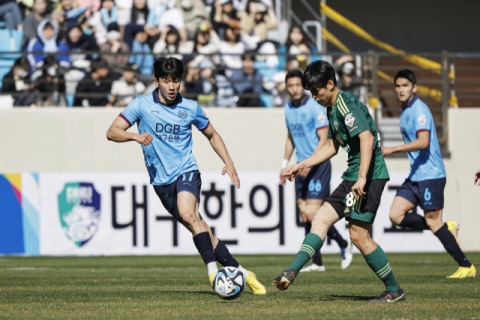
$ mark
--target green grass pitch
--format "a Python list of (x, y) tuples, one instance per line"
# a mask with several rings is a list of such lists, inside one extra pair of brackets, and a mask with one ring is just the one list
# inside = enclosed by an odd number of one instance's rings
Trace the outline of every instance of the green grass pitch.
[[(254, 296), (248, 288), (239, 299), (230, 302), (222, 300), (214, 294), (209, 284), (205, 267), (200, 256), (78, 257), (0, 257), (0, 318), (108, 318), (113, 319), (130, 318), (143, 319), (147, 318), (226, 319), (240, 318), (245, 319), (336, 319), (340, 318), (357, 319), (443, 319), (480, 318), (480, 282), (476, 279), (445, 279), (456, 270), (457, 266), (447, 253), (437, 254), (388, 254), (390, 264), (399, 282), (406, 292), (407, 300), (399, 303), (383, 304), (372, 304), (365, 300), (381, 293), (384, 285), (368, 267), (361, 255), (355, 255), (352, 265), (346, 270), (340, 270), (340, 255), (323, 255), (327, 272), (302, 274), (287, 291), (279, 292), (270, 283), (293, 260), (293, 255), (236, 255), (242, 265), (257, 273), (258, 277), (267, 287), (267, 296)], [(466, 253), (475, 266), (480, 267), (480, 253)]]

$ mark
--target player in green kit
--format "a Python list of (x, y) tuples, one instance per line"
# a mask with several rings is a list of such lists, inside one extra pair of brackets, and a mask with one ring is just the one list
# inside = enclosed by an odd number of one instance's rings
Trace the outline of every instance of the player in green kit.
[(322, 148), (314, 152), (312, 156), (285, 170), (285, 176), (291, 181), (304, 169), (324, 162), (336, 155), (340, 146), (348, 153), (348, 167), (342, 177), (343, 181), (326, 200), (321, 208), (315, 215), (310, 232), (306, 237), (293, 263), (272, 282), (280, 290), (285, 290), (291, 285), (301, 269), (322, 246), (329, 228), (344, 216), (348, 221), (351, 240), (363, 255), (367, 263), (385, 284), (385, 291), (380, 295), (369, 302), (395, 302), (405, 300), (405, 295), (395, 279), (386, 255), (381, 248), (371, 237), (371, 231), (384, 187), (389, 179), (389, 175), (382, 153), (379, 134), (375, 123), (366, 106), (350, 93), (341, 91), (336, 85), (335, 71), (332, 65), (324, 61), (315, 61), (308, 66), (302, 78), (303, 87), (311, 92), (314, 99), (322, 105), (327, 106), (327, 114), (329, 122), (328, 140)]

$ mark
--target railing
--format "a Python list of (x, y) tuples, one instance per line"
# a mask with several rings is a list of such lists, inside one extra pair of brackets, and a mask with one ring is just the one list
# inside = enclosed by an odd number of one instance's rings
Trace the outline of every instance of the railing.
[[(398, 128), (397, 119), (402, 111), (395, 92), (392, 80), (398, 70), (406, 68), (410, 69), (417, 74), (418, 84), (423, 88), (416, 93), (430, 108), (434, 117), (440, 142), (443, 150), (448, 150), (448, 123), (447, 110), (451, 107), (480, 107), (480, 54), (440, 53), (418, 54), (441, 64), (441, 70), (422, 68), (404, 60), (402, 56), (375, 52), (352, 54), (356, 65), (355, 76), (361, 88), (359, 98), (375, 111), (373, 112), (381, 130), (390, 132), (384, 140), (387, 143), (401, 138)], [(234, 96), (237, 101), (243, 98), (267, 98), (272, 96), (273, 80), (271, 76), (274, 72), (282, 70), (284, 66), (269, 68), (264, 64), (255, 68), (260, 72), (271, 73), (263, 77), (263, 81), (249, 81), (249, 83), (262, 83), (262, 90), (261, 94), (247, 93), (240, 94), (232, 92), (221, 97), (226, 98)], [(64, 68), (54, 64), (55, 72), (50, 81), (42, 80), (53, 86), (53, 92), (42, 92), (36, 93), (43, 97), (51, 95), (55, 97), (65, 96), (68, 92), (60, 90), (68, 81), (61, 75), (73, 69), (82, 70), (74, 67)], [(223, 54), (203, 55), (215, 61), (215, 73), (228, 73), (228, 68), (221, 64)], [(30, 54), (25, 52), (12, 53), (8, 52), (0, 52), (0, 61), (11, 61), (23, 55)], [(307, 55), (310, 59), (314, 56), (334, 63), (343, 54), (330, 53), (326, 55)], [(85, 93), (78, 97), (85, 98), (106, 95), (97, 93)], [(113, 54), (106, 52), (85, 52), (84, 54), (96, 56)], [(276, 54), (277, 57), (286, 57), (290, 59), (297, 57), (287, 54)], [(188, 98), (196, 98), (198, 94), (192, 95), (187, 92), (183, 94)], [(122, 68), (118, 67), (110, 70), (120, 72)], [(11, 93), (14, 98), (23, 93)], [(255, 56), (259, 59), (258, 54), (247, 53), (247, 55)], [(144, 75), (145, 77), (153, 79), (153, 75)], [(133, 53), (115, 53), (117, 54), (131, 55)], [(106, 79), (106, 83), (117, 79)], [(229, 81), (233, 86), (236, 81)], [(73, 53), (58, 53), (49, 55), (63, 54)], [(184, 55), (184, 57), (197, 55)]]

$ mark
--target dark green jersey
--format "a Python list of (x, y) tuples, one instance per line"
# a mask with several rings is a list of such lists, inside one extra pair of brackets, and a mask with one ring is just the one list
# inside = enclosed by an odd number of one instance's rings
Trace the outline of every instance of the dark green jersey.
[(327, 111), (329, 123), (328, 139), (335, 137), (343, 149), (348, 152), (348, 168), (343, 174), (342, 179), (349, 181), (357, 181), (358, 179), (361, 158), (360, 153), (360, 140), (357, 135), (367, 130), (371, 132), (375, 139), (372, 154), (371, 164), (367, 176), (367, 180), (385, 179), (389, 179), (388, 171), (386, 166), (381, 148), (380, 137), (377, 127), (366, 106), (355, 96), (351, 93), (340, 91), (337, 96), (333, 107), (328, 106)]

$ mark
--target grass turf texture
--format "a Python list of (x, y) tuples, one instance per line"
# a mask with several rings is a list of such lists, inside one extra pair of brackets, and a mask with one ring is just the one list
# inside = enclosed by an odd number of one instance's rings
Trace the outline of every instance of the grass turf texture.
[[(271, 281), (293, 260), (293, 255), (241, 255), (235, 256), (246, 268), (255, 271), (258, 277), (267, 287), (267, 296), (254, 296), (248, 287), (239, 299), (230, 302), (222, 300), (214, 294), (208, 282), (207, 273), (200, 256), (81, 257), (0, 257), (0, 317), (31, 318), (166, 318), (210, 319), (255, 318), (259, 319), (274, 318), (315, 318), (330, 319), (347, 318), (362, 319), (465, 318), (480, 317), (480, 282), (476, 279), (445, 279), (458, 268), (449, 255), (444, 254), (388, 254), (390, 264), (407, 297), (405, 302), (389, 304), (373, 304), (365, 301), (383, 292), (383, 284), (368, 267), (361, 255), (355, 255), (352, 265), (346, 270), (340, 270), (340, 255), (323, 255), (327, 272), (302, 273), (287, 291), (281, 292), (271, 286)], [(467, 253), (467, 257), (480, 268), (480, 253)]]

